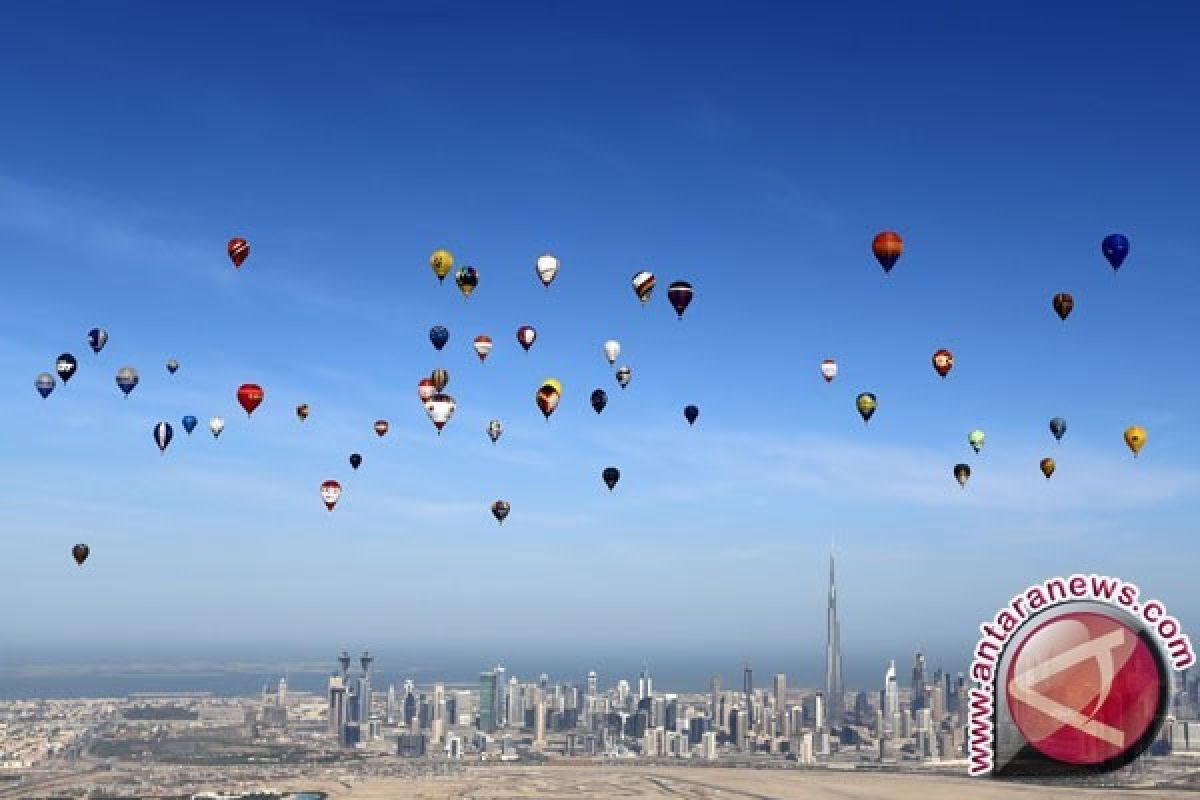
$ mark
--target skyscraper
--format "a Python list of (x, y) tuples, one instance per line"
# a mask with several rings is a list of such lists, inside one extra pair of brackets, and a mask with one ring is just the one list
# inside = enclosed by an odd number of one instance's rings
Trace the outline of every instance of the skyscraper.
[(885, 673), (881, 699), (881, 711), (886, 722), (890, 725), (894, 716), (899, 712), (899, 694), (894, 660), (891, 660)]
[(342, 729), (346, 720), (346, 687), (342, 676), (335, 674), (329, 678), (328, 689), (328, 733), (340, 738)]
[(496, 694), (497, 676), (495, 671), (480, 672), (479, 729), (485, 733), (493, 733), (496, 729)]
[(507, 710), (507, 693), (508, 685), (506, 671), (500, 664), (494, 668), (495, 678), (494, 689), (495, 693), (494, 704), (494, 714), (495, 726), (498, 728), (506, 726), (507, 722), (506, 716)]
[(912, 672), (912, 708), (914, 712), (927, 706), (926, 688), (927, 689), (925, 673), (926, 665), (925, 656), (920, 652), (916, 652)]
[(752, 730), (754, 723), (753, 682), (752, 673), (752, 669), (749, 664), (744, 664), (744, 691), (745, 713), (745, 726), (747, 730)]
[(652, 679), (649, 672), (648, 667), (644, 662), (639, 678), (638, 697), (639, 702), (643, 699), (653, 697), (653, 692)]
[(371, 698), (370, 669), (374, 659), (368, 652), (364, 651), (361, 656), (360, 661), (362, 673), (359, 679), (357, 692), (358, 702), (358, 720), (365, 725), (369, 719), (371, 710)]
[(834, 564), (834, 558), (831, 552), (830, 561), (828, 605), (827, 614), (826, 684), (825, 696), (827, 700), (826, 722), (831, 730), (840, 728), (842, 721), (843, 691), (841, 654), (840, 647), (840, 624), (838, 619)]
[(786, 722), (787, 718), (785, 713), (786, 695), (786, 673), (777, 673), (774, 678), (774, 690), (775, 718), (777, 722), (777, 735), (787, 735), (786, 726)]
[(721, 682), (720, 676), (714, 676), (710, 681), (710, 698), (711, 706), (709, 714), (714, 723), (714, 729), (719, 731), (721, 726), (720, 723), (720, 704)]

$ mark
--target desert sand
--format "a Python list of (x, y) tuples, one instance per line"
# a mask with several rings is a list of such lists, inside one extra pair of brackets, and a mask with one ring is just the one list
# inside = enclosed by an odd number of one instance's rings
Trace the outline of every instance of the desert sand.
[(500, 768), (470, 768), (465, 775), (411, 780), (383, 778), (365, 780), (349, 788), (337, 785), (311, 786), (329, 793), (330, 798), (365, 800), (579, 800), (586, 798), (618, 798), (636, 800), (695, 798), (699, 800), (923, 800), (1039, 800), (1045, 798), (1068, 800), (1159, 800), (1163, 798), (1200, 798), (1200, 793), (1163, 790), (1098, 790), (1064, 789), (937, 776), (795, 770), (777, 770), (602, 767)]

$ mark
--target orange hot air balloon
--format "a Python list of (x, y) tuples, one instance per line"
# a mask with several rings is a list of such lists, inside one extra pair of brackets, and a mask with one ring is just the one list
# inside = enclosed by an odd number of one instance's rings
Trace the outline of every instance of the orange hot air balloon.
[(931, 360), (933, 367), (938, 374), (943, 378), (949, 373), (953, 366), (954, 362), (953, 354), (948, 349), (939, 349), (933, 355)]
[(237, 400), (249, 417), (262, 402), (264, 398), (264, 391), (258, 384), (243, 384), (237, 391)]
[(1043, 458), (1040, 462), (1040, 469), (1048, 481), (1054, 473), (1056, 468), (1056, 463), (1054, 459), (1050, 458)]
[(886, 273), (890, 272), (903, 251), (903, 241), (897, 233), (890, 231), (885, 231), (877, 234), (873, 241), (872, 250), (876, 258)]
[(227, 253), (236, 268), (240, 268), (248, 256), (250, 250), (248, 242), (244, 238), (238, 237), (230, 239), (227, 245)]
[(389, 423), (385, 420), (381, 419), (374, 422), (374, 430), (379, 437), (383, 437), (389, 431)]
[(1136, 425), (1128, 427), (1124, 432), (1124, 440), (1134, 456), (1136, 458), (1147, 440), (1147, 432), (1145, 428)]

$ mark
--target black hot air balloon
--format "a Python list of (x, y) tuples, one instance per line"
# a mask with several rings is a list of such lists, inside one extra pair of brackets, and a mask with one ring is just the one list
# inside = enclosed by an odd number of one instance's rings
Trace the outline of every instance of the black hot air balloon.
[(602, 473), (602, 479), (610, 491), (614, 488), (620, 478), (620, 471), (616, 468), (611, 466), (604, 469)]
[(679, 319), (681, 320), (684, 312), (692, 300), (694, 292), (691, 284), (685, 281), (675, 281), (668, 286), (667, 296), (669, 301), (676, 312)]
[(684, 410), (684, 415), (690, 426), (695, 424), (694, 423), (698, 417), (699, 411), (698, 407), (694, 405), (687, 405)]
[(1074, 306), (1074, 300), (1070, 293), (1061, 292), (1054, 295), (1052, 302), (1052, 307), (1061, 320), (1065, 321), (1072, 311)]
[(441, 325), (434, 325), (429, 332), (429, 338), (436, 350), (441, 351), (448, 341), (449, 337), (449, 332), (447, 328)]
[(70, 353), (63, 353), (56, 359), (56, 372), (65, 385), (75, 373), (77, 369), (77, 361)]
[(607, 393), (601, 389), (596, 389), (591, 394), (590, 401), (592, 407), (597, 414), (601, 413), (604, 409), (607, 403)]
[(1053, 436), (1060, 442), (1067, 429), (1067, 425), (1066, 420), (1060, 417), (1055, 417), (1049, 421), (1049, 428)]
[(354, 453), (349, 456), (349, 461), (353, 469), (356, 470), (358, 469), (362, 462), (362, 457), (359, 453)]
[(955, 466), (953, 470), (954, 477), (960, 485), (960, 486), (965, 488), (965, 486), (971, 474), (971, 470), (968, 465), (961, 463)]
[(72, 554), (74, 559), (81, 567), (87, 559), (90, 553), (90, 549), (88, 545), (80, 543), (75, 545), (72, 549)]
[(491, 509), (493, 516), (497, 519), (498, 523), (503, 524), (504, 520), (509, 514), (511, 507), (507, 501), (497, 500), (492, 504)]

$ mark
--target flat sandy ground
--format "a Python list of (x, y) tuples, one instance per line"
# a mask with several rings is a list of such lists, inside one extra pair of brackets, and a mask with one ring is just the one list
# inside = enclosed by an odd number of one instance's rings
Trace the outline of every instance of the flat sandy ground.
[(823, 771), (778, 771), (710, 768), (706, 769), (570, 767), (526, 768), (471, 768), (465, 776), (408, 780), (385, 778), (362, 781), (349, 789), (336, 785), (310, 786), (329, 792), (331, 798), (366, 800), (580, 800), (584, 798), (735, 800), (960, 800), (1041, 800), (1158, 800), (1162, 798), (1200, 799), (1200, 793), (1162, 790), (1095, 790), (1061, 789), (960, 778), (895, 774), (834, 773)]

